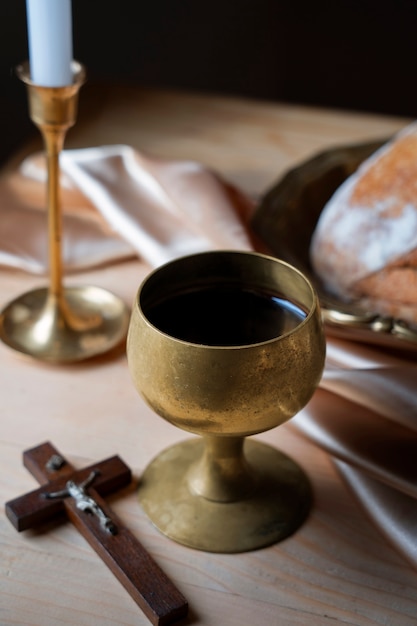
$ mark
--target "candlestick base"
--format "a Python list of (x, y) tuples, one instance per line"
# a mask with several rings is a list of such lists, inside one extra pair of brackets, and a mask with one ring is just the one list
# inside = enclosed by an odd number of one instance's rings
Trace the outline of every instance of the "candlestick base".
[(80, 361), (105, 353), (120, 343), (126, 335), (129, 318), (129, 312), (124, 302), (110, 292), (94, 286), (66, 288), (59, 299), (44, 288), (25, 293), (7, 305), (0, 315), (0, 339), (12, 349), (40, 360), (53, 363), (68, 363)]

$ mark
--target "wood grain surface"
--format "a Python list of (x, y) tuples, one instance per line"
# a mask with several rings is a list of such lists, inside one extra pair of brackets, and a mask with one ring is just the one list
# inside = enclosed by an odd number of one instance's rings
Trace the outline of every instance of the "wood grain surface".
[[(188, 436), (151, 413), (132, 386), (123, 349), (109, 357), (100, 357), (94, 363), (57, 367), (36, 363), (0, 345), (1, 434), (0, 439), (0, 492), (3, 503), (37, 487), (22, 463), (22, 451), (50, 439), (73, 465), (79, 468), (117, 453), (134, 471), (134, 483), (106, 501), (188, 599), (191, 611), (183, 624), (211, 626), (269, 626), (343, 624), (366, 626), (376, 624), (410, 626), (417, 622), (417, 574), (373, 527), (339, 477), (329, 457), (295, 431), (290, 423), (258, 436), (296, 459), (309, 475), (314, 491), (314, 505), (307, 521), (295, 535), (270, 548), (239, 555), (206, 554), (175, 544), (155, 530), (137, 502), (137, 481), (149, 461), (164, 448)], [(143, 91), (128, 88), (89, 91), (88, 84), (81, 94), (79, 124), (69, 133), (67, 148), (124, 142), (155, 156), (202, 161), (254, 197), (259, 197), (289, 168), (326, 147), (386, 137), (405, 125), (408, 120), (195, 94)], [(135, 626), (149, 623), (131, 598), (71, 524), (50, 524), (18, 534), (0, 507), (0, 623), (5, 625), (68, 626)], [(138, 285), (149, 269), (139, 259), (69, 277), (69, 281), (112, 289), (131, 304)], [(2, 304), (42, 282), (40, 278), (4, 269), (0, 271), (0, 299)], [(17, 154), (5, 168), (4, 176), (24, 154), (40, 147), (36, 141)]]

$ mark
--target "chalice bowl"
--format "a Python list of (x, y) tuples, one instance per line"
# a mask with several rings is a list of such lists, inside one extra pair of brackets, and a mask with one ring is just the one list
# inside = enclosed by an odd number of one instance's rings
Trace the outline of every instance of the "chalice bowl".
[(146, 513), (160, 531), (178, 543), (209, 552), (236, 553), (260, 548), (276, 542), (293, 533), (304, 520), (310, 508), (311, 492), (309, 481), (302, 469), (285, 454), (251, 436), (279, 426), (295, 415), (310, 399), (319, 382), (324, 367), (325, 342), (318, 299), (308, 279), (286, 262), (254, 252), (214, 251), (187, 256), (170, 262), (151, 272), (141, 285), (134, 303), (128, 334), (127, 353), (129, 368), (135, 387), (153, 410), (172, 424), (195, 435), (163, 451), (145, 468), (139, 488), (139, 500)]

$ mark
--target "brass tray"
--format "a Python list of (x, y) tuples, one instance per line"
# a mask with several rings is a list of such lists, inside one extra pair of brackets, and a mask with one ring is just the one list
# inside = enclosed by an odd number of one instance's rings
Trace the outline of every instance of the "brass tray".
[(405, 350), (417, 350), (417, 328), (400, 320), (380, 315), (372, 311), (365, 310), (354, 303), (348, 304), (327, 293), (320, 281), (311, 268), (309, 257), (310, 240), (323, 207), (343, 181), (354, 172), (363, 161), (385, 143), (387, 139), (370, 143), (356, 144), (332, 149), (322, 152), (289, 171), (264, 195), (252, 219), (252, 226), (255, 232), (268, 247), (271, 253), (287, 261), (302, 271), (310, 278), (318, 293), (322, 308), (325, 326), (328, 333), (342, 338)]

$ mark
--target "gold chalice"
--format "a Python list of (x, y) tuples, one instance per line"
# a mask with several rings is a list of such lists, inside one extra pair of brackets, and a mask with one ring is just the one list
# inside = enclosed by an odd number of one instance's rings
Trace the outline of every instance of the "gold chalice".
[(128, 334), (127, 352), (129, 367), (136, 388), (155, 412), (177, 427), (198, 435), (163, 451), (144, 471), (138, 496), (146, 513), (161, 532), (187, 546), (212, 552), (242, 552), (272, 544), (293, 533), (307, 516), (311, 497), (309, 481), (296, 463), (275, 448), (247, 437), (276, 427), (291, 418), (308, 402), (320, 380), (324, 364), (325, 344), (318, 299), (309, 281), (297, 270), (285, 262), (260, 254), (248, 252), (213, 251), (180, 258), (155, 270), (142, 283), (134, 304)]

